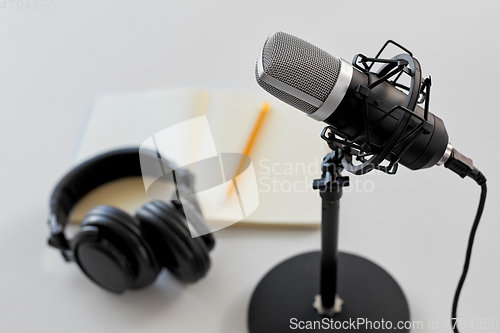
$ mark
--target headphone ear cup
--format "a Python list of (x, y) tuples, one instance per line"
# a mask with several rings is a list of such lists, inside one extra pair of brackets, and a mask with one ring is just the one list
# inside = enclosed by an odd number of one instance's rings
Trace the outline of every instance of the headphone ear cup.
[(160, 263), (174, 274), (178, 278), (184, 282), (195, 282), (204, 276), (207, 272), (210, 266), (210, 259), (208, 255), (209, 250), (202, 239), (198, 238), (192, 238), (184, 216), (171, 204), (167, 204), (160, 201), (153, 201), (146, 204), (137, 211), (136, 217), (145, 233)]
[(120, 293), (131, 288), (136, 274), (130, 259), (126, 252), (105, 238), (99, 228), (91, 226), (82, 227), (72, 240), (71, 245), (75, 260), (86, 276), (103, 288), (113, 292)]
[(75, 259), (86, 275), (98, 284), (107, 289), (116, 292), (122, 292), (127, 289), (138, 289), (153, 283), (161, 269), (151, 248), (145, 238), (137, 220), (119, 209), (109, 206), (98, 206), (93, 209), (85, 216), (80, 230), (72, 242), (72, 246)]

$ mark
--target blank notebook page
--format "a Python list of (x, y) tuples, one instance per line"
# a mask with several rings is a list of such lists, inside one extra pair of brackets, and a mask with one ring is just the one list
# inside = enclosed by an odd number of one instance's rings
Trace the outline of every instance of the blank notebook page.
[[(320, 165), (323, 157), (328, 151), (327, 145), (319, 136), (324, 124), (309, 118), (302, 113), (267, 94), (260, 94), (218, 90), (208, 91), (193, 89), (165, 89), (155, 91), (103, 96), (94, 102), (89, 113), (74, 160), (76, 164), (90, 157), (108, 150), (139, 145), (154, 134), (177, 123), (206, 114), (218, 153), (242, 153), (263, 103), (268, 100), (271, 107), (250, 154), (257, 178), (259, 198), (259, 206), (252, 214), (244, 219), (242, 223), (292, 225), (318, 225), (321, 218), (321, 200), (318, 192), (312, 190), (312, 181), (321, 175)], [(144, 192), (137, 193), (140, 182), (127, 180), (121, 187), (120, 181), (112, 185), (116, 192), (123, 192), (112, 199), (109, 187), (95, 190), (74, 209), (74, 220), (78, 221), (93, 203), (105, 201), (131, 212), (148, 200)], [(123, 202), (123, 193), (128, 193), (129, 199)], [(230, 170), (231, 175), (237, 170)]]

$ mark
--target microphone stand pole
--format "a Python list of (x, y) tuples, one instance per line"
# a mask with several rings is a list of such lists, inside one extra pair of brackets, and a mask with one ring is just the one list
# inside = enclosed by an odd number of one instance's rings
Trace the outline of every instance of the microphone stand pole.
[(339, 148), (325, 156), (321, 165), (322, 171), (322, 178), (314, 180), (312, 189), (319, 190), (322, 201), (322, 210), (321, 227), (322, 239), (321, 243), (320, 286), (320, 292), (321, 302), (316, 301), (315, 306), (320, 314), (327, 314), (332, 315), (337, 312), (340, 312), (341, 300), (337, 297), (337, 278), (338, 256), (338, 239), (339, 217), (339, 203), (343, 191), (343, 187), (349, 185), (349, 178), (340, 176), (342, 171), (341, 154)]

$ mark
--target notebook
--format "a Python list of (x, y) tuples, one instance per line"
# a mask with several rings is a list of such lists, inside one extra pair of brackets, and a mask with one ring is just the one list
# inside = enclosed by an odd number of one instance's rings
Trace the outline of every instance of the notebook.
[[(75, 165), (97, 154), (118, 148), (140, 146), (149, 138), (167, 128), (198, 117), (206, 116), (217, 153), (242, 153), (262, 105), (266, 101), (270, 103), (270, 110), (250, 154), (258, 190), (258, 207), (239, 223), (305, 226), (319, 225), (321, 217), (321, 200), (318, 192), (312, 189), (312, 180), (320, 177), (322, 157), (329, 151), (326, 144), (319, 136), (324, 125), (306, 116), (301, 112), (267, 94), (222, 90), (211, 90), (180, 88), (101, 96), (93, 103), (84, 126), (74, 159)], [(73, 222), (79, 222), (90, 208), (98, 204), (111, 204), (132, 213), (151, 198), (147, 196), (142, 178), (137, 177), (109, 183), (88, 194), (75, 208), (70, 218)], [(224, 215), (202, 205), (202, 209), (208, 220), (225, 220)], [(179, 142), (172, 142), (172, 151), (179, 148)], [(196, 150), (193, 144), (182, 149)], [(168, 156), (169, 147), (163, 147)]]

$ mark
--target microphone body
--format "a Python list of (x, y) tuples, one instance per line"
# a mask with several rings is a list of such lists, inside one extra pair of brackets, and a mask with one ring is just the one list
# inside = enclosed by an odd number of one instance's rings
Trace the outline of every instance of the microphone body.
[[(256, 64), (256, 79), (260, 86), (276, 97), (306, 113), (309, 117), (332, 126), (345, 138), (360, 145), (366, 142), (365, 100), (356, 93), (359, 86), (367, 87), (371, 83), (379, 79), (375, 74), (366, 75), (341, 58), (335, 57), (307, 42), (283, 32), (277, 32), (269, 37), (263, 47)], [(372, 126), (379, 122), (370, 132), (370, 151), (375, 152), (380, 151), (398, 123), (402, 110), (396, 110), (383, 118), (392, 108), (399, 105), (406, 106), (414, 113), (423, 118), (425, 110), (417, 105), (417, 100), (409, 101), (409, 96), (386, 81), (372, 88), (366, 100), (368, 123)], [(440, 118), (429, 112), (426, 121), (432, 126), (427, 126), (427, 131), (418, 136), (400, 157), (399, 163), (413, 170), (426, 168), (444, 163), (449, 156), (450, 146), (448, 142), (448, 136), (444, 123)], [(412, 131), (420, 123), (416, 117), (412, 117), (401, 137), (403, 137)], [(397, 154), (394, 150), (388, 155), (387, 160), (395, 158)], [(421, 75), (417, 59), (416, 75)]]

